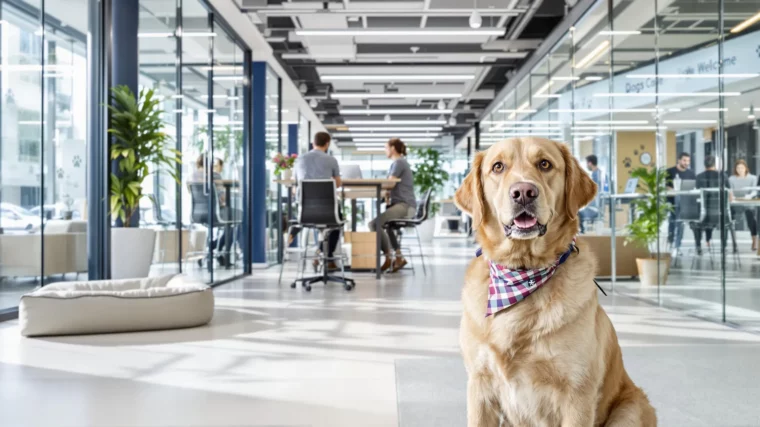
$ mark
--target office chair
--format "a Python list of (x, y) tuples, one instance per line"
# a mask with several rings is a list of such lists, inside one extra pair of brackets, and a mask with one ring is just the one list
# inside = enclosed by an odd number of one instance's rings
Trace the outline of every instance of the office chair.
[[(741, 266), (741, 262), (738, 256), (738, 250), (735, 232), (735, 222), (732, 217), (730, 209), (725, 209), (725, 214), (724, 229), (720, 229), (720, 220), (721, 212), (720, 201), (718, 191), (707, 189), (701, 189), (701, 198), (702, 202), (701, 207), (701, 218), (700, 223), (703, 230), (720, 230), (719, 238), (721, 243), (720, 250), (726, 250), (727, 246), (728, 234), (729, 232), (732, 241), (734, 258), (735, 265)], [(714, 263), (713, 261), (712, 244), (708, 249), (712, 268)], [(725, 199), (727, 202), (730, 194), (728, 189), (724, 189)]]
[[(315, 229), (322, 232), (322, 251), (316, 255), (311, 257), (307, 255), (308, 247), (308, 234), (302, 257), (300, 272), (301, 277), (297, 279), (291, 284), (291, 288), (296, 288), (299, 281), (306, 291), (310, 291), (313, 283), (322, 282), (326, 284), (330, 282), (342, 283), (345, 290), (350, 291), (356, 286), (354, 280), (345, 277), (345, 262), (348, 258), (342, 253), (338, 256), (328, 256), (329, 250), (329, 235), (336, 230), (340, 233), (338, 241), (342, 241), (344, 222), (339, 215), (335, 183), (334, 179), (324, 180), (304, 180), (300, 182), (300, 208), (298, 222), (290, 227), (299, 226), (305, 231)], [(320, 259), (322, 266), (322, 275), (303, 277), (307, 259), (316, 259)], [(328, 264), (330, 262), (340, 261), (341, 276), (328, 275)]]
[[(201, 261), (212, 259), (214, 252), (227, 255), (228, 259), (231, 251), (236, 245), (237, 234), (234, 230), (234, 226), (241, 222), (227, 218), (223, 219), (220, 212), (218, 195), (214, 185), (206, 192), (206, 183), (202, 182), (192, 182), (188, 184), (191, 195), (191, 227), (194, 225), (201, 225), (206, 227), (210, 230), (206, 238), (206, 244), (203, 251), (188, 251), (185, 257), (185, 262), (187, 265), (190, 255), (202, 255)], [(217, 244), (215, 248), (209, 249), (212, 238), (213, 230), (220, 227), (225, 227), (232, 235), (225, 238), (231, 238), (230, 251), (219, 247), (221, 239), (216, 239)], [(212, 213), (209, 218), (209, 211)], [(210, 226), (213, 222), (213, 228)]]
[[(417, 203), (417, 213), (414, 218), (406, 219), (399, 219), (387, 221), (384, 225), (385, 230), (387, 233), (394, 232), (401, 234), (402, 229), (407, 228), (413, 228), (415, 231), (415, 235), (418, 243), (419, 255), (417, 255), (421, 260), (424, 274), (426, 275), (426, 270), (425, 259), (417, 227), (421, 225), (424, 221), (428, 219), (430, 208), (432, 189), (428, 189), (425, 194), (422, 200)], [(409, 249), (408, 256), (412, 259), (414, 256)], [(414, 274), (414, 268), (412, 265), (412, 270)]]

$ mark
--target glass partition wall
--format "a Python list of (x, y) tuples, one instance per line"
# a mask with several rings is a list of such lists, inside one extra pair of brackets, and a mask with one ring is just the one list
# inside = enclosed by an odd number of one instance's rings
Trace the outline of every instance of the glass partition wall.
[(20, 295), (38, 286), (57, 281), (75, 279), (87, 271), (86, 223), (87, 119), (86, 102), (88, 1), (82, 0), (64, 2), (19, 1), (0, 1), (2, 50), (0, 57), (0, 126), (3, 134), (0, 143), (0, 311), (17, 306)]
[(182, 271), (209, 283), (219, 282), (242, 274), (243, 167), (243, 93), (250, 85), (243, 72), (244, 48), (201, 0), (182, 0), (180, 9), (176, 7), (177, 0), (141, 1), (140, 26), (140, 86), (153, 88), (162, 96), (165, 115), (165, 131), (175, 139), (177, 148), (182, 154), (181, 186), (169, 176), (154, 174), (150, 192), (153, 196), (141, 210), (141, 226), (157, 230), (156, 249), (151, 274), (158, 275)]
[[(615, 0), (593, 4), (527, 71), (521, 71), (480, 123), (481, 148), (511, 136), (542, 136), (565, 142), (600, 187), (596, 200), (584, 210), (582, 236), (600, 262), (598, 274), (606, 288), (712, 320), (733, 322), (746, 327), (760, 329), (760, 281), (758, 277), (757, 225), (760, 207), (757, 176), (760, 171), (760, 147), (755, 97), (760, 80), (758, 48), (760, 41), (760, 1), (666, 2), (651, 0)], [(645, 239), (633, 239), (629, 229), (648, 220), (660, 225), (647, 233)], [(654, 214), (644, 214), (636, 205), (649, 202)]]

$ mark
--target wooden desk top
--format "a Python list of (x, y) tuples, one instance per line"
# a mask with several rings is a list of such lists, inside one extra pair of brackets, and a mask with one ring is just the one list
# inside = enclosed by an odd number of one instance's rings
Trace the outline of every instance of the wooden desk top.
[[(347, 190), (353, 187), (357, 188), (368, 189), (375, 185), (379, 184), (386, 190), (394, 188), (400, 180), (399, 178), (371, 179), (346, 179), (342, 180), (343, 186)], [(275, 179), (274, 183), (283, 185), (287, 187), (291, 187), (295, 185), (295, 180), (291, 179), (289, 180)]]

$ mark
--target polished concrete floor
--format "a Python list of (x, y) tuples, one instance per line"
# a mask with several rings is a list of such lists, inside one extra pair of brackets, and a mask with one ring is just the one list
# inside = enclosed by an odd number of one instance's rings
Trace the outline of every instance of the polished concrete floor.
[[(446, 239), (428, 248), (428, 273), (388, 275), (378, 282), (369, 273), (357, 274), (357, 290), (348, 293), (338, 286), (316, 286), (310, 294), (277, 283), (277, 268), (255, 272), (255, 276), (216, 288), (217, 308), (213, 322), (207, 327), (177, 331), (37, 339), (20, 338), (16, 321), (0, 323), (0, 426), (26, 427), (69, 426), (421, 426), (420, 420), (434, 420), (424, 412), (443, 405), (453, 416), (424, 425), (459, 426), (464, 406), (459, 394), (464, 387), (458, 350), (459, 296), (465, 266), (474, 250), (462, 240)], [(664, 426), (760, 426), (760, 410), (755, 403), (760, 395), (760, 336), (663, 309), (616, 294), (601, 298), (615, 325), (631, 376), (648, 391)], [(414, 390), (449, 389), (453, 394), (437, 397)], [(414, 369), (415, 360), (430, 370)], [(441, 380), (459, 366), (446, 384)], [(289, 264), (286, 279), (295, 275)]]

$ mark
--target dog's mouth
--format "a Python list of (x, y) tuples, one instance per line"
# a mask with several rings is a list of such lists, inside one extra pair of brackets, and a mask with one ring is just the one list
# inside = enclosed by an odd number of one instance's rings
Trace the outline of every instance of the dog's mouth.
[(528, 238), (539, 236), (543, 236), (546, 232), (546, 225), (538, 222), (538, 218), (533, 213), (526, 211), (522, 211), (515, 216), (509, 224), (504, 224), (504, 230), (507, 237)]

